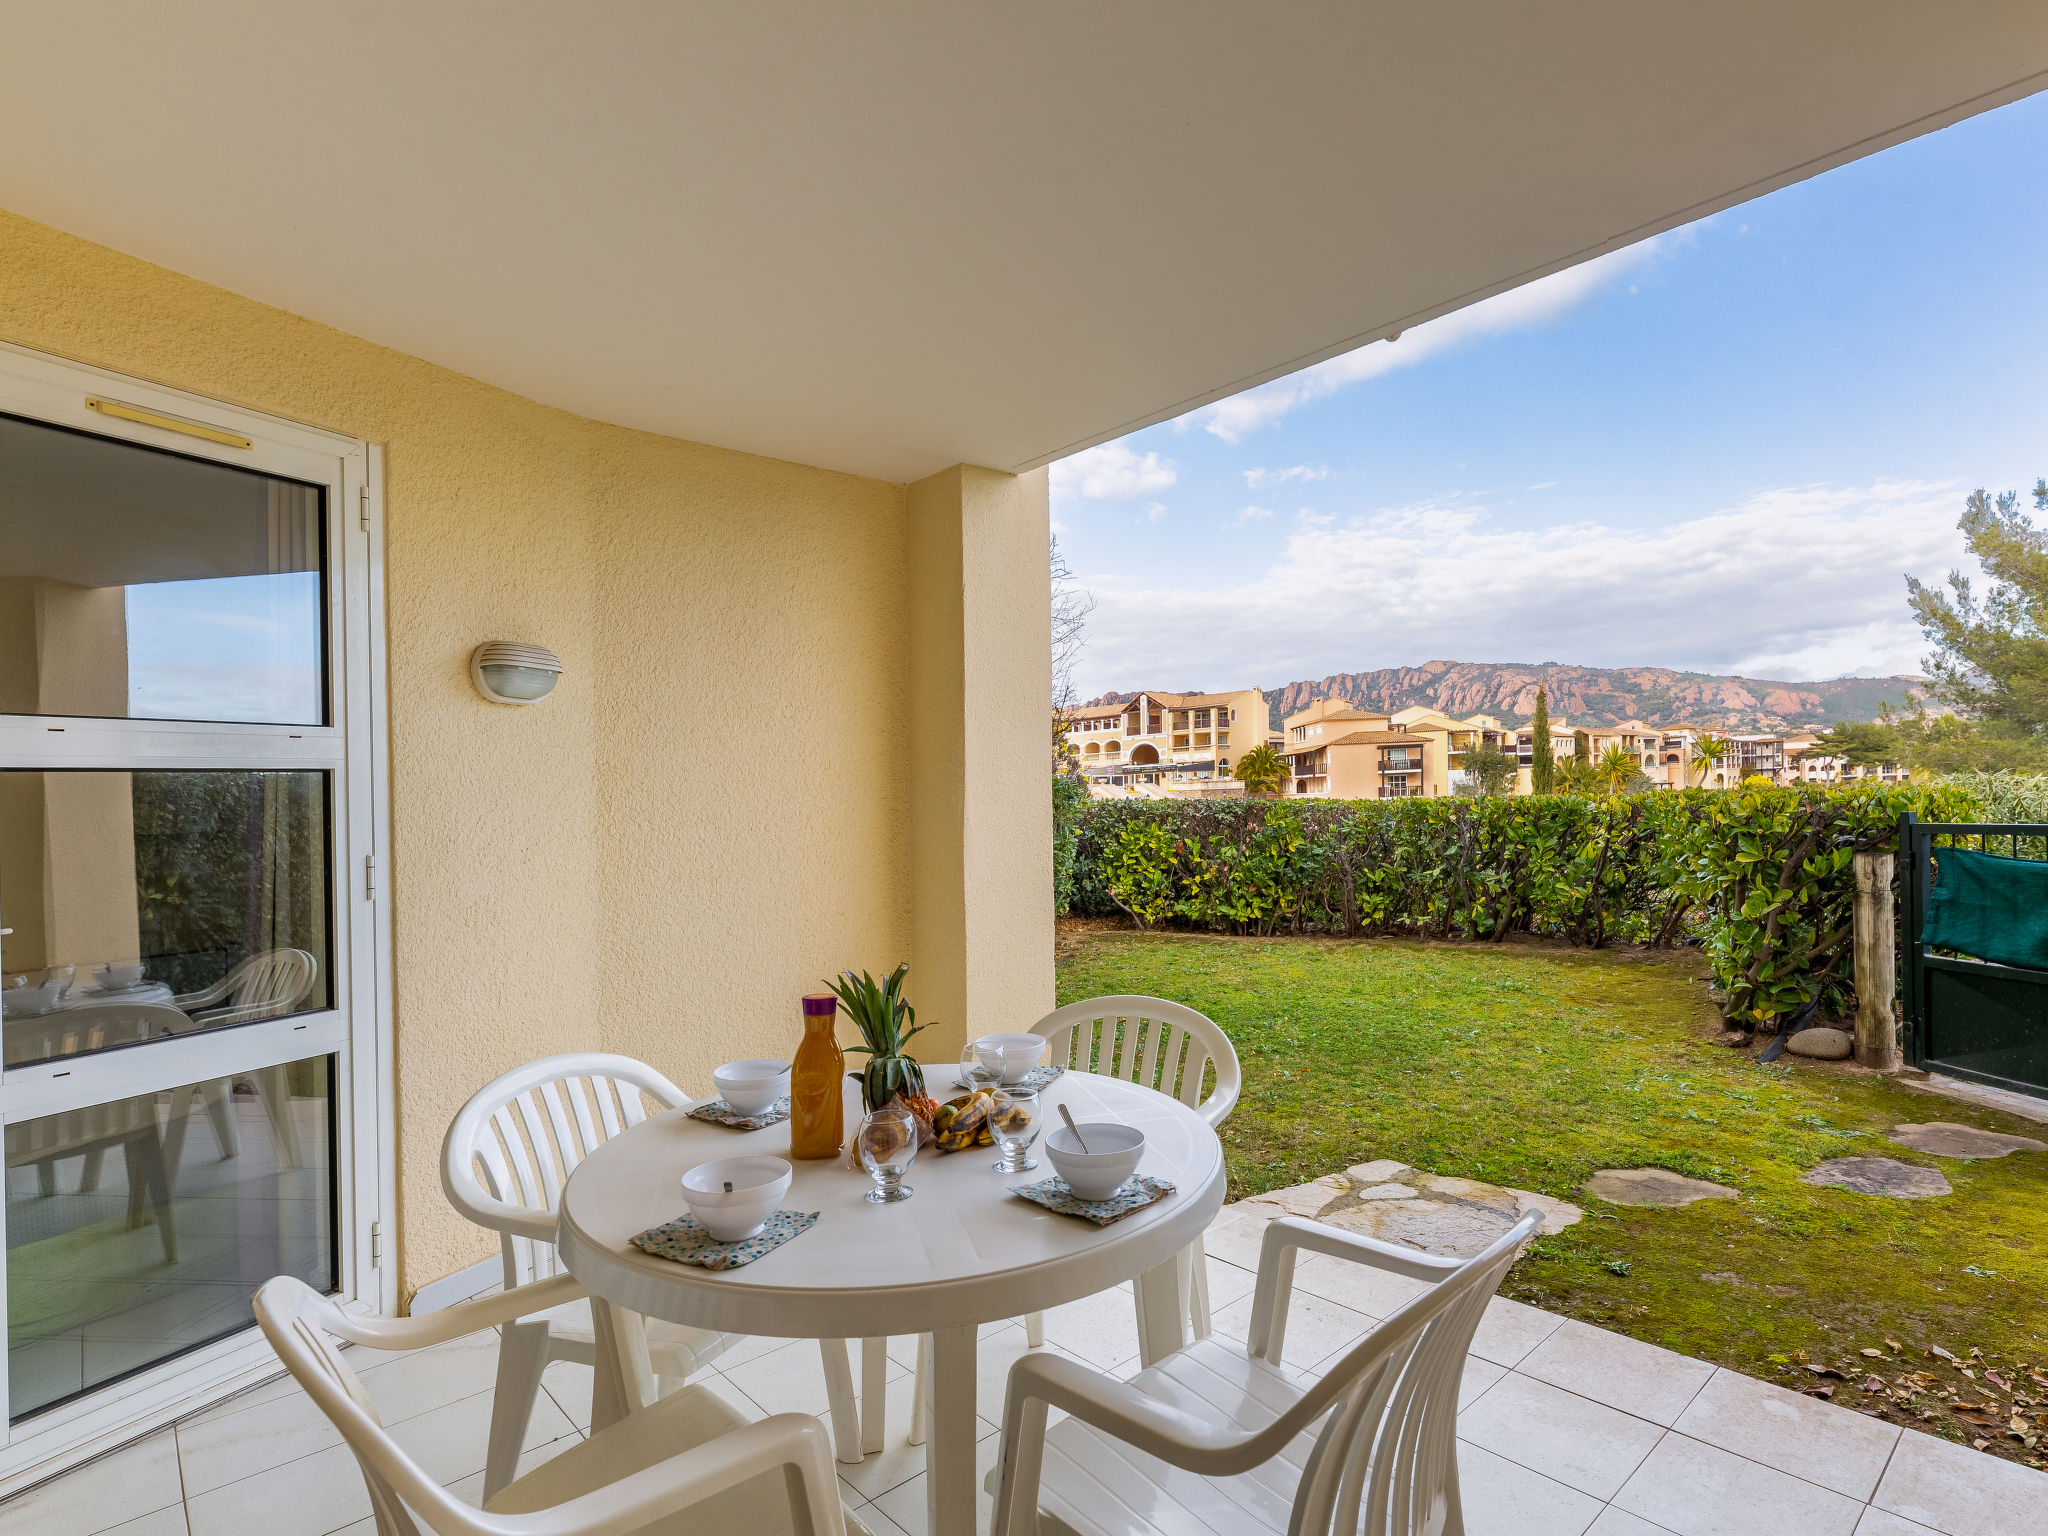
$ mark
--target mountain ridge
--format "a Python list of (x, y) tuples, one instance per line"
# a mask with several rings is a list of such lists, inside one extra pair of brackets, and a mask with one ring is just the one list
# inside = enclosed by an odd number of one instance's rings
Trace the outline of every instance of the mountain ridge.
[[(1264, 690), (1272, 726), (1321, 697), (1339, 698), (1360, 708), (1389, 713), (1418, 705), (1461, 717), (1483, 712), (1520, 725), (1532, 716), (1538, 685), (1548, 689), (1550, 713), (1574, 725), (1607, 726), (1634, 719), (1658, 728), (1687, 724), (1753, 735), (1829, 725), (1839, 720), (1874, 720), (1880, 701), (1907, 707), (1928, 696), (1929, 679), (1911, 675), (1805, 681), (1787, 681), (1649, 667), (1599, 668), (1556, 663), (1482, 663), (1433, 660), (1418, 666), (1339, 673)], [(1089, 704), (1126, 702), (1136, 694), (1108, 692)]]

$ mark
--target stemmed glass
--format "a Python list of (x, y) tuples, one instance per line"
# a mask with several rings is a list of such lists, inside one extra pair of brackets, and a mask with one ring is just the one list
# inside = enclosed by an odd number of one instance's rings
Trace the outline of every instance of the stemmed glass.
[(909, 1110), (893, 1102), (869, 1114), (855, 1132), (854, 1143), (859, 1160), (878, 1187), (864, 1195), (869, 1203), (894, 1203), (910, 1198), (915, 1191), (900, 1182), (917, 1155), (919, 1137), (918, 1124)]
[(992, 1100), (989, 1119), (992, 1135), (1003, 1158), (992, 1165), (996, 1171), (1013, 1174), (1034, 1170), (1039, 1163), (1026, 1155), (1039, 1134), (1039, 1097), (1035, 1089), (1012, 1085), (996, 1092)]

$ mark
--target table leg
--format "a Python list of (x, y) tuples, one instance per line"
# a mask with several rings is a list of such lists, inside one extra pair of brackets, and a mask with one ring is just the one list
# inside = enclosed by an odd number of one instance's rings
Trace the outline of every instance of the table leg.
[(1141, 1366), (1149, 1367), (1186, 1344), (1184, 1293), (1181, 1256), (1177, 1254), (1163, 1263), (1137, 1276), (1135, 1288)]
[(926, 1459), (927, 1529), (931, 1536), (970, 1536), (977, 1530), (974, 1466), (978, 1423), (976, 1412), (977, 1327), (971, 1325), (934, 1331), (932, 1338), (932, 1401)]
[(608, 1428), (654, 1399), (654, 1385), (642, 1317), (592, 1294), (590, 1300), (595, 1346), (592, 1416), (592, 1432)]
[(863, 1453), (879, 1452), (884, 1449), (886, 1425), (886, 1394), (887, 1338), (874, 1337), (861, 1340), (861, 1374), (860, 1407), (861, 1447)]

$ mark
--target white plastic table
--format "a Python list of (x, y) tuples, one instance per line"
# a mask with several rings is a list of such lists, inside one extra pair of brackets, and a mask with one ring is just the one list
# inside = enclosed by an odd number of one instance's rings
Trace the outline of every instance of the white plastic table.
[[(1004, 1192), (1054, 1173), (1038, 1146), (1039, 1170), (1018, 1176), (994, 1173), (995, 1150), (983, 1147), (946, 1155), (925, 1148), (905, 1179), (916, 1196), (893, 1206), (866, 1203), (869, 1176), (841, 1160), (798, 1162), (785, 1208), (821, 1213), (815, 1227), (746, 1267), (717, 1273), (652, 1257), (630, 1246), (631, 1236), (684, 1213), (680, 1176), (697, 1162), (746, 1153), (788, 1154), (788, 1122), (747, 1134), (690, 1119), (680, 1109), (649, 1120), (607, 1142), (576, 1167), (561, 1199), (557, 1242), (563, 1264), (591, 1291), (601, 1355), (594, 1418), (616, 1416), (652, 1400), (633, 1313), (716, 1330), (795, 1338), (933, 1335), (933, 1399), (927, 1450), (928, 1529), (936, 1536), (975, 1530), (976, 1344), (978, 1325), (1062, 1304), (1135, 1279), (1142, 1354), (1149, 1362), (1185, 1343), (1176, 1258), (1211, 1222), (1223, 1201), (1225, 1175), (1220, 1141), (1198, 1114), (1162, 1093), (1102, 1076), (1069, 1071), (1041, 1093), (1041, 1138), (1064, 1101), (1079, 1121), (1108, 1120), (1139, 1127), (1148, 1139), (1139, 1171), (1172, 1180), (1178, 1192), (1105, 1228), (1051, 1212)], [(880, 1350), (864, 1361), (863, 1394), (880, 1408)], [(948, 1097), (957, 1069), (926, 1067), (930, 1092)]]

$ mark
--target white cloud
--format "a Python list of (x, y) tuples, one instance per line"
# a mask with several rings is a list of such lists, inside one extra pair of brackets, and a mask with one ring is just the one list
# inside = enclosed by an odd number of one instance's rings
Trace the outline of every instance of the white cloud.
[(1334, 514), (1321, 513), (1311, 508), (1303, 507), (1297, 511), (1296, 521), (1299, 528), (1311, 530), (1329, 527), (1337, 521)]
[(1422, 505), (1383, 510), (1344, 524), (1304, 509), (1277, 562), (1237, 587), (1153, 588), (1133, 579), (1090, 581), (1098, 599), (1081, 686), (1090, 693), (1149, 676), (1199, 672), (1214, 687), (1261, 685), (1446, 657), (1477, 661), (1560, 661), (1603, 666), (1662, 666), (1793, 679), (1917, 670), (1926, 646), (1907, 608), (1903, 572), (1934, 578), (1968, 562), (1955, 523), (1962, 492), (1955, 486), (1885, 481), (1861, 487), (1813, 486), (1761, 491), (1742, 503), (1677, 524), (1645, 530), (1579, 523), (1530, 528), (1499, 525), (1478, 504)]
[(1154, 502), (1147, 507), (1147, 517), (1148, 521), (1155, 524), (1163, 520), (1168, 514), (1168, 507), (1162, 503)]
[(1053, 464), (1049, 472), (1053, 496), (1104, 500), (1129, 501), (1175, 486), (1178, 476), (1175, 462), (1150, 451), (1140, 455), (1120, 441), (1085, 450)]
[(1330, 473), (1327, 466), (1294, 465), (1278, 470), (1259, 467), (1242, 471), (1248, 488), (1256, 490), (1292, 482), (1312, 483), (1326, 480)]
[(1550, 275), (1410, 329), (1392, 341), (1378, 341), (1193, 412), (1175, 422), (1181, 428), (1197, 422), (1214, 435), (1232, 444), (1280, 420), (1295, 407), (1330, 395), (1350, 385), (1419, 362), (1436, 353), (1480, 337), (1536, 327), (1556, 318), (1657, 254), (1669, 237), (1656, 237)]
[(1274, 514), (1273, 508), (1256, 505), (1247, 505), (1240, 512), (1237, 519), (1238, 524), (1243, 524), (1258, 520), (1270, 519)]

